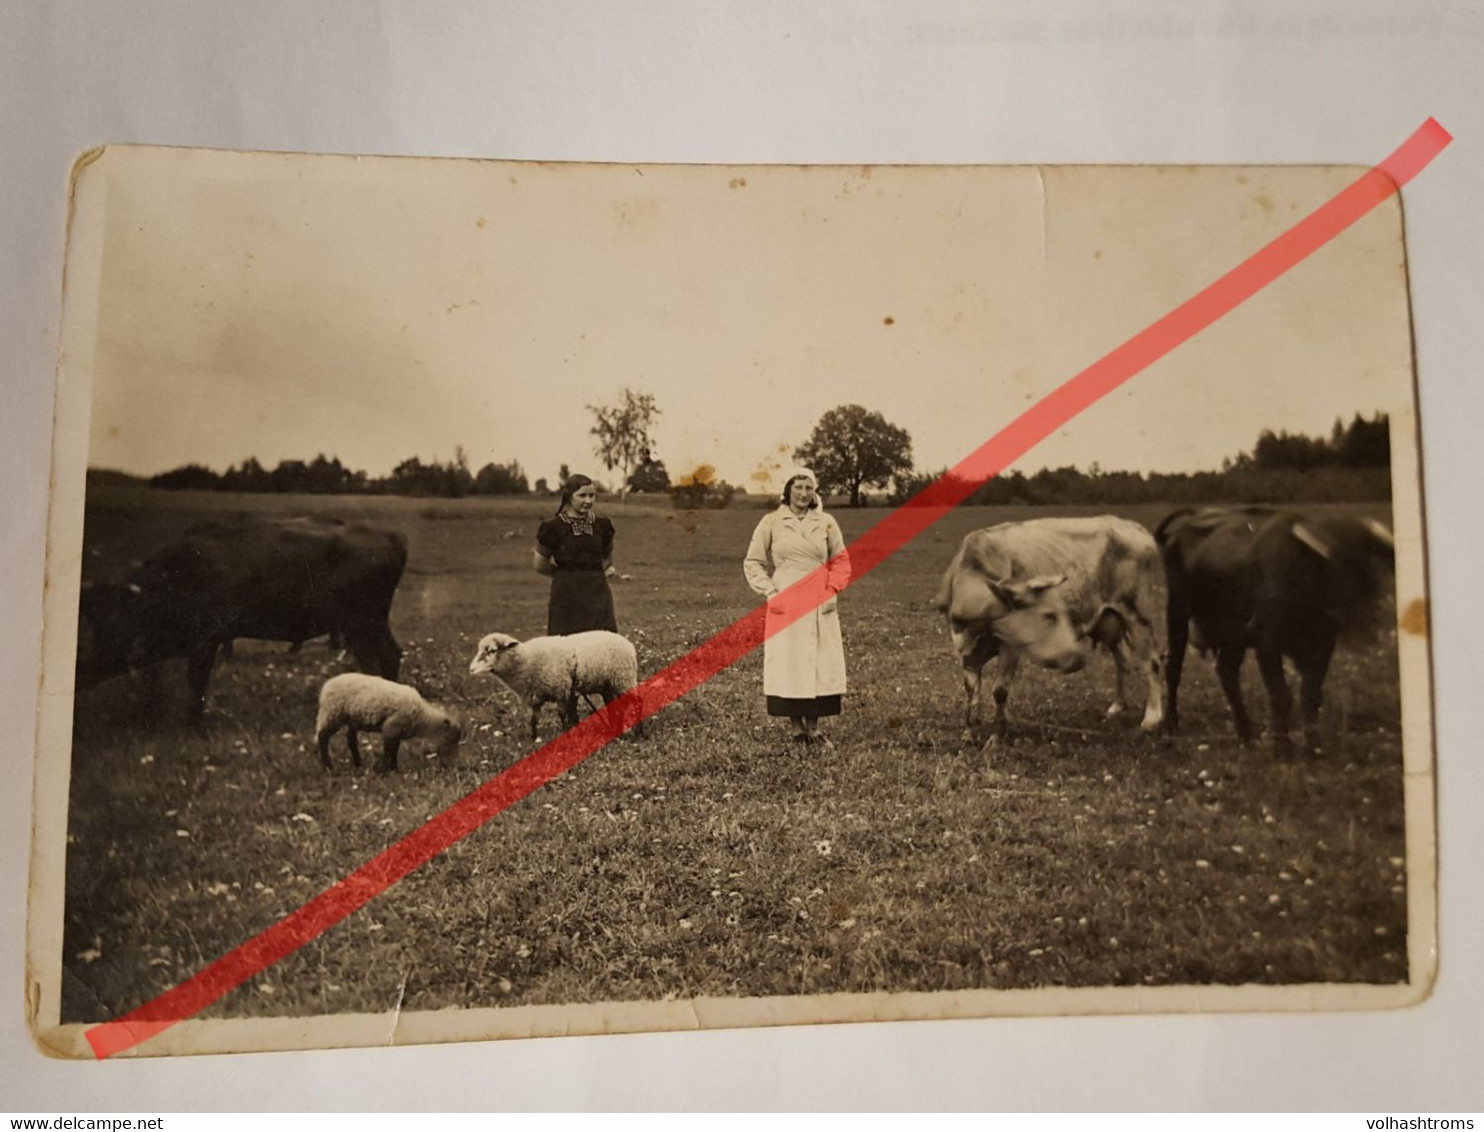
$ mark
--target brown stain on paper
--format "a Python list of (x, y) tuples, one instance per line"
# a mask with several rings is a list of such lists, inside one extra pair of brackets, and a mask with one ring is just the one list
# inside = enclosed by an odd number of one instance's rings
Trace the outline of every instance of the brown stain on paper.
[(1428, 631), (1428, 610), (1426, 601), (1421, 598), (1416, 598), (1409, 604), (1400, 619), (1399, 626), (1402, 631), (1417, 636), (1426, 638)]

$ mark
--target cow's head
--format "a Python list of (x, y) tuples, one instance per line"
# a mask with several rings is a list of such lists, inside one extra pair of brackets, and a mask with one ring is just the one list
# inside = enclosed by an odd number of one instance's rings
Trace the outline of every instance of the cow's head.
[(80, 594), (80, 620), (76, 668), (79, 687), (86, 687), (129, 670), (138, 663), (144, 600), (138, 583), (85, 583)]
[(1079, 671), (1085, 664), (1093, 642), (1073, 621), (1060, 588), (1066, 579), (1066, 575), (1043, 575), (1024, 580), (989, 581), (990, 591), (1005, 610), (993, 617), (992, 632), (998, 640), (1021, 651), (1042, 666), (1065, 672)]
[(1291, 534), (1321, 564), (1322, 574), (1323, 611), (1342, 632), (1356, 631), (1363, 635), (1376, 628), (1375, 616), (1394, 569), (1395, 546), (1393, 534), (1376, 520), (1341, 516), (1294, 523)]
[(502, 633), (490, 633), (480, 641), (469, 669), (470, 673), (475, 675), (496, 672), (500, 665), (500, 658), (521, 643), (518, 639)]

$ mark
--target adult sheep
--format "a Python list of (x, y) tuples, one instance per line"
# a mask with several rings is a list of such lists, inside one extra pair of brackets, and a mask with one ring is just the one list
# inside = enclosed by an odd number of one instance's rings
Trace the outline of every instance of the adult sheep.
[[(565, 728), (577, 723), (577, 698), (591, 694), (600, 694), (607, 705), (632, 690), (638, 683), (637, 655), (633, 644), (618, 633), (596, 630), (561, 636), (539, 637), (524, 641), (498, 631), (482, 638), (469, 668), (471, 674), (487, 673), (498, 678), (530, 706), (531, 739), (537, 738), (540, 712), (546, 703), (559, 704)], [(637, 735), (643, 734), (642, 711), (634, 730)]]
[(445, 766), (452, 761), (463, 732), (458, 717), (446, 708), (428, 702), (409, 686), (367, 674), (347, 673), (330, 678), (321, 686), (315, 731), (319, 757), (325, 770), (330, 770), (329, 742), (335, 733), (345, 727), (353, 765), (360, 769), (362, 762), (358, 738), (361, 731), (377, 732), (382, 735), (383, 749), (375, 768), (378, 774), (396, 770), (399, 746), (406, 739), (421, 738), (436, 740), (439, 759)]

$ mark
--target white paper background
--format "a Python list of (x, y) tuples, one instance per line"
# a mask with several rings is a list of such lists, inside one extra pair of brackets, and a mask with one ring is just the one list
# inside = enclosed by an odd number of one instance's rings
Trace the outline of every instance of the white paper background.
[[(1484, 1013), (1484, 839), (1476, 811), (1484, 782), (1484, 697), (1479, 696), (1480, 520), (1484, 228), (1476, 212), (1484, 169), (1484, 8), (1462, 4), (1099, 4), (797, 3), (362, 2), (9, 1), (0, 8), (0, 524), (0, 717), (6, 724), (0, 832), (0, 1108), (56, 1112), (279, 1108), (825, 1108), (1480, 1110)], [(640, 162), (1376, 162), (1431, 114), (1458, 139), (1404, 194), (1418, 343), (1437, 672), (1442, 959), (1434, 998), (1406, 1012), (1312, 1016), (1112, 1018), (891, 1024), (476, 1044), (389, 1050), (75, 1064), (44, 1060), (24, 1033), (22, 993), (32, 742), (51, 412), (69, 164), (85, 147), (123, 141), (236, 148)]]

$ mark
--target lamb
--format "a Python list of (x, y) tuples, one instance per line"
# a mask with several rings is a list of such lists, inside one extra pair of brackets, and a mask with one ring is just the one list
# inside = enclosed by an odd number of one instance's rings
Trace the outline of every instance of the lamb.
[[(638, 685), (637, 657), (633, 644), (618, 633), (596, 630), (561, 636), (537, 637), (524, 642), (504, 633), (492, 633), (482, 638), (470, 666), (470, 674), (491, 673), (531, 706), (531, 739), (537, 738), (540, 712), (545, 703), (554, 702), (560, 706), (566, 728), (577, 723), (577, 696), (593, 693), (601, 694), (606, 705), (617, 699)], [(642, 710), (634, 734), (643, 735)]]
[(320, 689), (316, 733), (320, 761), (325, 769), (330, 771), (329, 740), (341, 727), (347, 728), (347, 740), (354, 766), (360, 769), (362, 762), (357, 735), (362, 730), (382, 733), (383, 751), (374, 768), (379, 774), (396, 770), (398, 749), (403, 740), (413, 738), (435, 739), (442, 765), (451, 763), (462, 735), (462, 727), (456, 713), (426, 701), (414, 688), (379, 677), (360, 673), (346, 673), (328, 679)]

